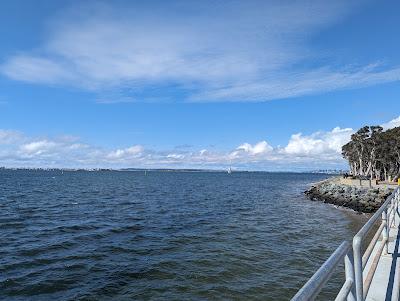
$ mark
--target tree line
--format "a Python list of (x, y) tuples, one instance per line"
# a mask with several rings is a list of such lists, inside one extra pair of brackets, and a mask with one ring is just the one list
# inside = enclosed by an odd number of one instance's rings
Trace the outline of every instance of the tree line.
[(351, 174), (355, 176), (366, 176), (380, 180), (397, 180), (400, 176), (400, 127), (389, 129), (385, 131), (381, 126), (365, 126), (351, 136), (351, 141), (346, 144), (342, 147), (342, 155), (349, 163)]

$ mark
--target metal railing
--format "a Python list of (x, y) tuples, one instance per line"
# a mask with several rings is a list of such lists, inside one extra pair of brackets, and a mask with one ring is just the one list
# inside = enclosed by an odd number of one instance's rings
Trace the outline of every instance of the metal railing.
[[(359, 231), (353, 239), (354, 267), (355, 277), (356, 299), (358, 301), (363, 301), (366, 297), (381, 256), (388, 254), (389, 231), (390, 227), (394, 225), (396, 213), (398, 215), (399, 197), (399, 189), (397, 187), (378, 210)], [(365, 251), (362, 255), (362, 245), (370, 231), (379, 220), (381, 223)], [(371, 262), (368, 270), (364, 272), (371, 255), (377, 244), (381, 236), (383, 237)]]
[[(391, 227), (396, 227), (395, 218), (399, 215), (400, 189), (398, 186), (375, 213), (353, 238), (353, 249), (348, 241), (342, 243), (292, 299), (292, 301), (306, 301), (314, 300), (331, 277), (338, 265), (344, 260), (345, 270), (345, 281), (338, 294), (335, 301), (343, 300), (352, 301), (364, 301), (367, 295), (381, 255), (388, 254), (389, 231)], [(378, 221), (382, 221), (366, 249), (364, 253), (362, 253), (363, 244), (366, 240), (370, 232)], [(374, 249), (377, 249), (371, 262), (369, 260)], [(378, 241), (382, 235), (382, 239), (380, 245), (376, 248)], [(399, 286), (396, 286), (396, 290), (395, 295), (398, 295)], [(368, 270), (364, 269), (368, 266)]]
[[(338, 265), (344, 258), (345, 266), (346, 279), (341, 289), (336, 300), (346, 300), (348, 295), (353, 295), (351, 291), (353, 286), (354, 280), (354, 274), (353, 261), (351, 249), (351, 245), (348, 241), (344, 241), (309, 280), (298, 292), (292, 299), (292, 301), (307, 301), (314, 300), (331, 277), (335, 270)], [(354, 297), (350, 300), (354, 300)]]

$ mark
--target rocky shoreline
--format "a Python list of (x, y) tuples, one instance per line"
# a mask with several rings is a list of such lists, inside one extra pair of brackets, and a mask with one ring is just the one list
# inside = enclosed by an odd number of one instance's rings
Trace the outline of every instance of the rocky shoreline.
[(382, 187), (363, 187), (341, 184), (340, 182), (340, 178), (336, 177), (337, 178), (332, 178), (313, 184), (305, 193), (312, 201), (320, 201), (327, 203), (352, 209), (358, 212), (367, 213), (375, 212), (392, 192), (394, 188)]

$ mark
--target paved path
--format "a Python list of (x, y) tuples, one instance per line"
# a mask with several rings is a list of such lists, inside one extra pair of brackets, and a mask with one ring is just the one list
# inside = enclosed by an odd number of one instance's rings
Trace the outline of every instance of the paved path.
[[(334, 177), (334, 181), (340, 184), (345, 185), (357, 187), (370, 188), (370, 181), (368, 180), (362, 180), (360, 183), (360, 180), (347, 178), (340, 177), (336, 177), (335, 179)], [(394, 189), (399, 185), (395, 182), (389, 182), (379, 181), (377, 185), (376, 182), (372, 181), (371, 184), (373, 189), (374, 188), (389, 188)]]
[[(395, 225), (390, 230), (389, 237), (388, 254), (380, 256), (379, 262), (366, 298), (366, 301), (386, 301), (399, 300), (398, 292), (400, 281), (400, 261), (399, 256), (400, 248), (399, 244), (400, 240), (399, 233), (399, 215), (396, 213)], [(364, 270), (364, 278), (368, 270), (378, 249), (381, 244), (381, 240), (379, 240), (376, 245)]]

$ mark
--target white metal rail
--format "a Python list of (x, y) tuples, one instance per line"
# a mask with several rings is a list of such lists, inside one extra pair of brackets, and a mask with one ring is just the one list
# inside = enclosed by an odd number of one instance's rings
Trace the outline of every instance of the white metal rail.
[[(399, 214), (400, 188), (398, 187), (393, 192), (385, 201), (382, 205), (353, 238), (352, 249), (349, 242), (344, 241), (309, 280), (298, 292), (292, 299), (292, 301), (309, 301), (314, 300), (331, 277), (337, 266), (344, 260), (345, 266), (345, 281), (336, 298), (335, 301), (343, 300), (352, 301), (364, 301), (366, 297), (382, 254), (388, 254), (389, 231), (391, 227), (396, 227), (395, 218)], [(366, 249), (362, 254), (362, 248), (370, 232), (379, 221), (381, 222), (377, 230)], [(399, 286), (395, 286), (394, 296), (399, 296)], [(380, 237), (382, 237), (373, 258), (370, 258), (379, 241)], [(372, 260), (368, 266), (368, 271), (365, 270), (368, 260)]]

